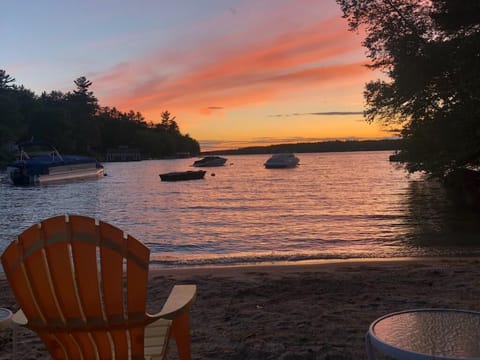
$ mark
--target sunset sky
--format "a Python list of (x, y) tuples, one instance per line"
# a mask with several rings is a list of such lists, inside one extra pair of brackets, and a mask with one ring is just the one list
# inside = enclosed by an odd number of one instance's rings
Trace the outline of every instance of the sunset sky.
[(93, 84), (91, 88), (101, 105), (142, 112), (147, 121), (159, 122), (161, 112), (167, 110), (175, 117), (182, 133), (187, 133), (200, 142), (202, 150), (231, 148), (287, 142), (384, 138), (391, 135), (375, 124), (367, 124), (362, 116), (364, 83), (379, 76), (364, 66), (367, 62), (361, 36), (348, 31), (347, 24), (334, 0), (101, 0), (43, 0), (39, 1), (2, 1), (0, 68), (16, 79), (16, 85), (22, 85), (38, 94), (44, 91), (60, 90), (66, 92), (74, 89), (74, 79), (85, 75)]

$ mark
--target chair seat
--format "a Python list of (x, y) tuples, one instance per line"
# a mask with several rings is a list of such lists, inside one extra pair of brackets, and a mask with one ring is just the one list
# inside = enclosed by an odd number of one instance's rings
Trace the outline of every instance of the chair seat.
[(167, 348), (167, 343), (169, 338), (169, 334), (170, 328), (172, 321), (163, 319), (160, 319), (148, 325), (145, 329), (144, 344), (145, 353), (144, 354), (146, 360), (163, 359)]
[[(398, 359), (420, 360), (431, 359), (480, 359), (480, 312), (462, 310), (440, 309), (414, 309), (385, 315), (372, 323), (367, 334), (367, 341), (376, 349), (388, 356)], [(367, 342), (367, 353), (369, 344)]]

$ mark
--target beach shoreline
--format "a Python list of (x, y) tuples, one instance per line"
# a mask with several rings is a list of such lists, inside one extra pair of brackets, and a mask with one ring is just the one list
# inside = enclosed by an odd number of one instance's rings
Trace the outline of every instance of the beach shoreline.
[(417, 262), (419, 261), (426, 262), (461, 259), (473, 259), (480, 260), (479, 256), (417, 256), (413, 257), (387, 257), (355, 258), (337, 258), (319, 259), (297, 260), (274, 261), (235, 263), (227, 263), (198, 265), (158, 265), (154, 263), (150, 263), (150, 273), (160, 271), (167, 273), (172, 273), (176, 274), (194, 272), (207, 273), (213, 271), (219, 270), (228, 272), (237, 270), (244, 271), (255, 269), (260, 269), (268, 271), (276, 270), (280, 271), (284, 268), (294, 267), (300, 269), (312, 267), (331, 266), (335, 266), (347, 264), (389, 263), (406, 262)]
[[(365, 359), (364, 337), (369, 325), (377, 318), (388, 313), (415, 308), (459, 308), (473, 310), (479, 309), (480, 287), (477, 282), (480, 277), (480, 257), (442, 258), (348, 259), (344, 260), (306, 261), (284, 264), (254, 264), (235, 266), (204, 266), (171, 268), (151, 267), (150, 275), (148, 309), (153, 312), (159, 310), (173, 284), (196, 284), (198, 289), (196, 302), (191, 309), (192, 359)], [(42, 345), (34, 334), (25, 329), (20, 329), (17, 359), (48, 359)], [(0, 277), (0, 306), (15, 309), (15, 303), (5, 279)], [(10, 344), (9, 331), (2, 331), (0, 337), (1, 354), (0, 359), (8, 359)], [(175, 350), (171, 343), (167, 359), (177, 359)]]

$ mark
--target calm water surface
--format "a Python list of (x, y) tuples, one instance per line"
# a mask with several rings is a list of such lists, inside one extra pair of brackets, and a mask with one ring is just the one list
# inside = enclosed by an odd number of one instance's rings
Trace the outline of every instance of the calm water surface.
[(158, 160), (124, 163), (104, 163), (107, 175), (100, 180), (35, 187), (17, 188), (6, 183), (3, 173), (0, 183), (0, 251), (4, 249), (17, 234), (36, 222), (53, 215), (72, 213), (96, 217), (120, 227), (150, 247), (153, 262), (158, 265), (228, 264), (317, 259), (458, 255), (480, 255), (480, 220), (478, 215), (458, 211), (449, 204), (441, 187), (419, 175), (409, 175), (388, 161), (389, 152), (299, 154), (300, 166), (294, 169), (266, 169), (262, 166), (268, 155), (229, 156), (226, 167), (209, 168), (204, 180), (180, 182), (160, 182), (159, 173), (190, 169), (194, 159)]

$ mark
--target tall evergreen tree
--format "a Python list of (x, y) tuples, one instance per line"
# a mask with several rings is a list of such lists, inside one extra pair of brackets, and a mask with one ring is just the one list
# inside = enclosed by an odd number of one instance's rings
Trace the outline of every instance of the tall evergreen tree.
[(170, 113), (168, 111), (164, 111), (161, 115), (161, 121), (159, 125), (160, 129), (167, 132), (171, 134), (179, 134), (179, 129), (178, 125), (175, 121), (176, 117), (172, 117)]
[(3, 152), (2, 145), (12, 144), (21, 138), (27, 127), (27, 119), (26, 114), (31, 108), (34, 101), (34, 94), (22, 87), (19, 87), (14, 84), (15, 79), (8, 74), (7, 74), (5, 70), (0, 69), (0, 152)]
[(78, 78), (74, 82), (77, 88), (67, 97), (69, 98), (70, 114), (73, 124), (76, 140), (73, 147), (77, 152), (84, 153), (93, 153), (94, 149), (100, 145), (100, 134), (98, 124), (95, 117), (99, 109), (98, 100), (90, 89), (92, 82), (86, 79), (87, 78), (83, 76)]
[(0, 90), (2, 90), (14, 88), (14, 85), (10, 85), (15, 82), (15, 79), (8, 75), (5, 70), (0, 69)]

